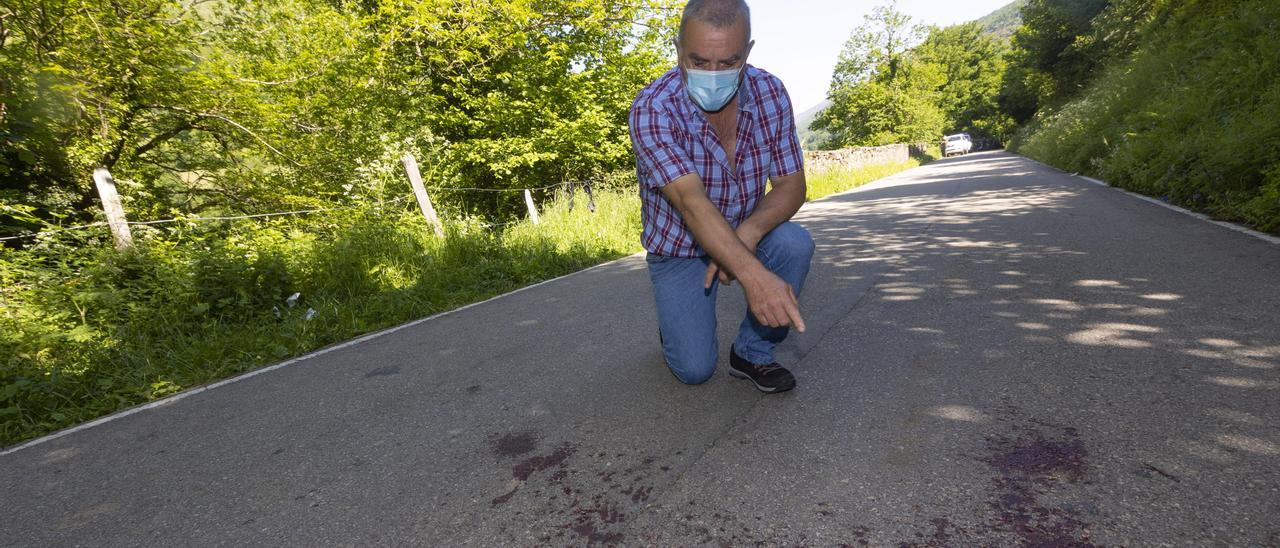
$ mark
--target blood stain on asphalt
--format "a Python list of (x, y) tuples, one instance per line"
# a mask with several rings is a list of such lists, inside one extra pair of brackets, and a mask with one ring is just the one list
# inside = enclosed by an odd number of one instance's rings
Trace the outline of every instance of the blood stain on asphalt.
[(497, 455), (505, 457), (514, 457), (528, 453), (534, 450), (537, 444), (538, 438), (535, 433), (527, 431), (507, 434), (497, 438), (492, 441), (493, 451)]

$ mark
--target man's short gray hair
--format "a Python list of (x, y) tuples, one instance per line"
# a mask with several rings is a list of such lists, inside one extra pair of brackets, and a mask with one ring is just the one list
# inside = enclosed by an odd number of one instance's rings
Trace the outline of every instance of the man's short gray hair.
[(677, 40), (683, 43), (686, 25), (692, 20), (696, 20), (709, 24), (714, 28), (721, 29), (732, 26), (740, 20), (745, 23), (747, 32), (747, 42), (751, 37), (751, 28), (750, 9), (744, 0), (689, 0), (684, 9), (681, 20)]

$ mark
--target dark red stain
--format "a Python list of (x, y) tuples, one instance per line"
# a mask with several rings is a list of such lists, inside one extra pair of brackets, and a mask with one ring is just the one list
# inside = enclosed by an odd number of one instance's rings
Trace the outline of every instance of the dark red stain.
[(953, 532), (963, 532), (946, 518), (934, 518), (929, 521), (934, 529), (931, 535), (926, 537), (923, 533), (917, 533), (916, 535), (920, 540), (912, 542), (903, 542), (899, 544), (899, 548), (941, 548), (956, 545), (953, 541)]
[(582, 507), (574, 510), (580, 517), (580, 521), (589, 521), (598, 520), (599, 522), (612, 524), (624, 522), (627, 517), (616, 506), (608, 502), (603, 495), (596, 495), (592, 500), (592, 506), (588, 507)]
[(626, 521), (626, 516), (616, 505), (611, 504), (603, 494), (592, 497), (590, 506), (581, 505), (574, 508), (575, 519), (571, 522), (561, 527), (570, 530), (591, 545), (597, 544), (614, 545), (621, 543), (623, 538), (622, 534), (617, 532), (606, 532), (601, 530), (599, 526), (619, 524)]
[(1089, 524), (1077, 512), (1040, 503), (1039, 496), (1059, 486), (1081, 482), (1086, 477), (1088, 452), (1075, 429), (1057, 427), (1057, 435), (1047, 436), (1038, 428), (1025, 427), (1012, 436), (991, 436), (987, 438), (988, 455), (980, 460), (998, 472), (991, 484), (992, 490), (988, 505), (992, 512), (990, 528), (1016, 534), (1024, 545), (1048, 547), (1093, 547), (1088, 534)]
[[(529, 456), (512, 466), (512, 477), (522, 483), (510, 492), (491, 499), (494, 507), (511, 501), (517, 492), (524, 492), (531, 501), (539, 500), (547, 506), (541, 512), (570, 518), (567, 522), (560, 522), (555, 530), (540, 537), (545, 542), (553, 535), (557, 538), (571, 538), (574, 545), (615, 545), (623, 543), (623, 535), (619, 530), (627, 520), (628, 509), (647, 502), (652, 498), (654, 489), (649, 474), (655, 470), (670, 471), (664, 457), (644, 456), (633, 467), (613, 467), (604, 461), (627, 456), (610, 452), (581, 453), (574, 444), (563, 443), (549, 453)], [(519, 432), (491, 440), (495, 453), (505, 456), (522, 455), (533, 451), (538, 444), (538, 438), (534, 433)]]
[(559, 446), (551, 454), (531, 457), (515, 465), (512, 470), (512, 474), (514, 478), (525, 482), (533, 474), (562, 464), (571, 456), (575, 453), (576, 449), (568, 443), (564, 443)]
[(1087, 453), (1084, 445), (1073, 429), (1065, 429), (1064, 439), (1048, 440), (1038, 431), (1027, 431), (1015, 438), (996, 436), (988, 438), (988, 447), (992, 454), (981, 460), (999, 471), (1002, 476), (1020, 476), (1039, 483), (1077, 482), (1084, 476)]
[(536, 448), (538, 437), (533, 432), (519, 432), (505, 435), (497, 438), (492, 441), (493, 451), (496, 454), (505, 457), (514, 457), (528, 453), (532, 451)]
[[(852, 532), (854, 542), (859, 546), (869, 546), (870, 544), (869, 538), (870, 534), (870, 529), (864, 526), (858, 526), (853, 528)], [(844, 545), (850, 548), (854, 545)]]
[(622, 542), (623, 537), (621, 533), (605, 533), (597, 530), (593, 524), (589, 523), (584, 523), (571, 527), (571, 530), (587, 541), (588, 545), (598, 544), (609, 545), (616, 545)]
[[(915, 539), (899, 543), (900, 547), (985, 546), (994, 544), (988, 535), (992, 533), (1013, 534), (1017, 539), (1016, 545), (1039, 547), (1093, 547), (1089, 534), (1090, 525), (1076, 509), (1090, 505), (1049, 506), (1041, 502), (1039, 497), (1057, 489), (1086, 481), (1089, 466), (1086, 446), (1075, 429), (1061, 427), (1048, 422), (1021, 417), (1017, 409), (1005, 409), (999, 422), (1008, 426), (1008, 433), (986, 437), (986, 453), (974, 458), (990, 467), (995, 473), (989, 484), (986, 522), (971, 529), (956, 524), (946, 517), (936, 517), (930, 520), (931, 528), (915, 534)], [(868, 531), (864, 529), (856, 541), (865, 546)], [(994, 545), (1013, 544), (1012, 539), (1001, 538)]]
[(491, 506), (498, 506), (507, 503), (514, 496), (518, 489), (512, 489), (511, 491), (505, 494), (495, 498), (491, 500)]
[(633, 503), (639, 503), (648, 501), (652, 488), (643, 486), (637, 488), (631, 495), (631, 499)]
[[(556, 483), (562, 483), (567, 476), (567, 471), (563, 470), (565, 461), (575, 452), (575, 447), (565, 442), (549, 455), (534, 456), (517, 463), (512, 469), (512, 477), (522, 482), (527, 481), (534, 473), (558, 466), (562, 469), (551, 475), (551, 482)], [(494, 442), (495, 451), (502, 455), (504, 450), (514, 452), (512, 456), (528, 452), (536, 442), (531, 434), (516, 434), (502, 437)], [(509, 502), (519, 489), (517, 486), (510, 491), (491, 500), (491, 506), (498, 506)], [(534, 490), (534, 495), (542, 495), (542, 489)], [(570, 494), (566, 486), (565, 495)], [(527, 445), (530, 449), (525, 450)]]

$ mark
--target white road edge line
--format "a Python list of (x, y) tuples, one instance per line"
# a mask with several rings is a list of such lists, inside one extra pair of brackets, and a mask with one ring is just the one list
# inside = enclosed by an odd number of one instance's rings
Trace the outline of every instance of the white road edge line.
[(644, 256), (643, 251), (554, 278), (523, 287), (473, 303), (361, 336), (268, 366), (257, 369), (226, 379), (187, 390), (174, 395), (123, 410), (31, 440), (0, 451), (0, 456), (4, 456), (84, 430), (154, 408), (165, 406), (194, 395), (292, 365), (339, 350), (347, 348), (446, 316), (456, 313), (534, 288), (639, 256)]
[[(1077, 178), (1096, 185), (1107, 187), (1141, 200), (1181, 213), (1218, 226), (1248, 235), (1275, 245), (1280, 245), (1280, 237), (1273, 236), (1233, 223), (1213, 219), (1209, 216), (1174, 205), (1149, 196), (1144, 195), (1113, 186), (1101, 180), (1086, 176), (1070, 173)], [(1028, 157), (1019, 155), (1019, 156), (1032, 162), (1061, 173), (1066, 173), (1065, 171)]]

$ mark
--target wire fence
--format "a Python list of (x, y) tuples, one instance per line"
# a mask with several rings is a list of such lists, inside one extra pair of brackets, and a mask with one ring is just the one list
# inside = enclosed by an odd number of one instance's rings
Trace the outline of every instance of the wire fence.
[[(178, 223), (192, 223), (256, 219), (358, 209), (364, 206), (347, 206), (343, 207), (319, 208), (288, 211), (226, 216), (185, 217), (140, 221), (125, 221), (128, 226), (148, 226)], [(589, 208), (593, 213), (595, 208), (592, 190), (593, 181), (584, 180), (558, 183), (534, 188), (516, 188), (498, 189), (467, 187), (426, 187), (426, 190), (437, 193), (444, 192), (517, 193), (534, 192), (555, 189), (565, 189), (569, 194), (569, 208), (573, 209), (573, 197), (576, 187), (583, 188), (589, 199)], [(83, 225), (72, 226), (19, 235), (0, 237), (0, 242), (36, 238), (94, 228), (107, 227), (111, 225), (107, 220)], [(409, 194), (382, 203), (383, 206), (399, 204), (415, 197)], [(490, 229), (507, 227), (524, 221), (512, 221), (503, 223), (484, 223)]]
[[(187, 222), (192, 223), (203, 222), (253, 219), (307, 214), (334, 211), (358, 209), (356, 205), (346, 207), (307, 209), (290, 211), (230, 216), (188, 217), (141, 221), (127, 221), (126, 224), (130, 226), (147, 226)], [(103, 221), (83, 225), (61, 228), (16, 236), (0, 237), (0, 241), (5, 241), (32, 238), (92, 228), (105, 227), (109, 226), (109, 222)], [(404, 201), (412, 196), (404, 196), (386, 203), (392, 204)]]

